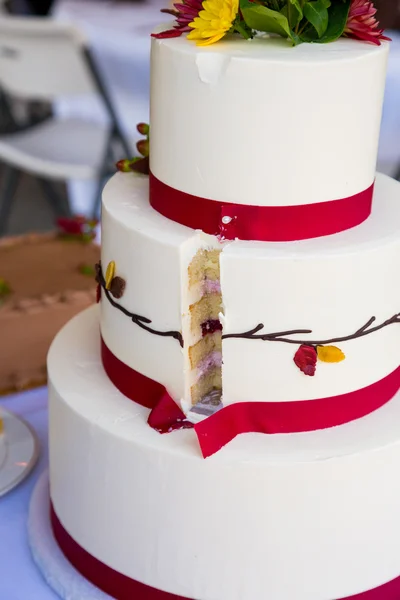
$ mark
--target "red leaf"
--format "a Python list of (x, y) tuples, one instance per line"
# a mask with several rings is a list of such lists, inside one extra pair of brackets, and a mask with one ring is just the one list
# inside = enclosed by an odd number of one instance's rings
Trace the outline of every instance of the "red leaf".
[(96, 302), (99, 303), (101, 299), (101, 286), (99, 282), (96, 289)]
[(193, 424), (187, 420), (185, 415), (183, 412), (166, 391), (158, 403), (152, 410), (148, 418), (148, 424), (160, 433), (167, 433), (181, 429), (194, 428)]
[(315, 375), (317, 359), (318, 358), (316, 350), (313, 346), (301, 345), (297, 351), (294, 357), (294, 361), (297, 367), (306, 375), (311, 376)]
[(179, 29), (172, 29), (170, 30), (165, 31), (155, 34), (151, 34), (151, 36), (157, 39), (165, 39), (179, 37), (182, 35), (183, 31)]

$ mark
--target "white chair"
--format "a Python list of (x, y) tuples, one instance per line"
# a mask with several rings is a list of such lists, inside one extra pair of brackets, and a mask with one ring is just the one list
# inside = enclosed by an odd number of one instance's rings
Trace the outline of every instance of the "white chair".
[(52, 101), (61, 96), (96, 94), (101, 97), (109, 118), (109, 125), (74, 119), (63, 119), (52, 117), (39, 124), (0, 137), (0, 161), (6, 165), (2, 189), (0, 193), (0, 233), (5, 231), (13, 199), (21, 172), (29, 172), (39, 179), (58, 212), (63, 212), (63, 208), (50, 186), (50, 180), (63, 179), (98, 179), (98, 190), (93, 201), (93, 215), (97, 214), (102, 183), (109, 172), (111, 161), (122, 156), (113, 156), (114, 142), (119, 143), (122, 148), (123, 156), (130, 156), (132, 151), (121, 129), (109, 95), (83, 36), (74, 27), (44, 18), (0, 16), (0, 86), (8, 95), (32, 101)]

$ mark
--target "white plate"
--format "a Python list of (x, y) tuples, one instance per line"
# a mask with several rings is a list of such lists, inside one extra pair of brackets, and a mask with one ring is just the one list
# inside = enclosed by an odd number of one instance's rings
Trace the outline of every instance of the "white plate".
[(10, 491), (22, 482), (29, 474), (36, 463), (39, 453), (39, 444), (35, 433), (25, 421), (19, 417), (1, 408), (0, 415), (4, 423), (4, 434), (0, 436), (2, 438), (0, 442), (0, 496), (2, 496)]

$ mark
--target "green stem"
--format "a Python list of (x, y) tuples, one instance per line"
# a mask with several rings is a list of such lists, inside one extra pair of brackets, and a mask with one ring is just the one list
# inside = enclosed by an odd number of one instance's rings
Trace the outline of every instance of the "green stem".
[(242, 25), (240, 21), (238, 21), (234, 23), (233, 29), (237, 32), (245, 39), (250, 39), (252, 36), (250, 32)]
[(295, 32), (299, 35), (301, 35), (304, 31), (308, 24), (308, 23), (306, 20), (305, 22), (301, 28), (297, 31)]

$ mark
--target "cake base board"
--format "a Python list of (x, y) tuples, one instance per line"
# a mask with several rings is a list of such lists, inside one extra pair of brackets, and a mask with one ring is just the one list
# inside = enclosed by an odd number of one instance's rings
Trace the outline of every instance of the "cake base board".
[(113, 600), (111, 596), (107, 595), (84, 578), (70, 563), (63, 554), (54, 537), (50, 521), (49, 477), (47, 470), (41, 476), (35, 486), (30, 502), (28, 522), (28, 538), (33, 558), (48, 585), (62, 598), (66, 600)]

